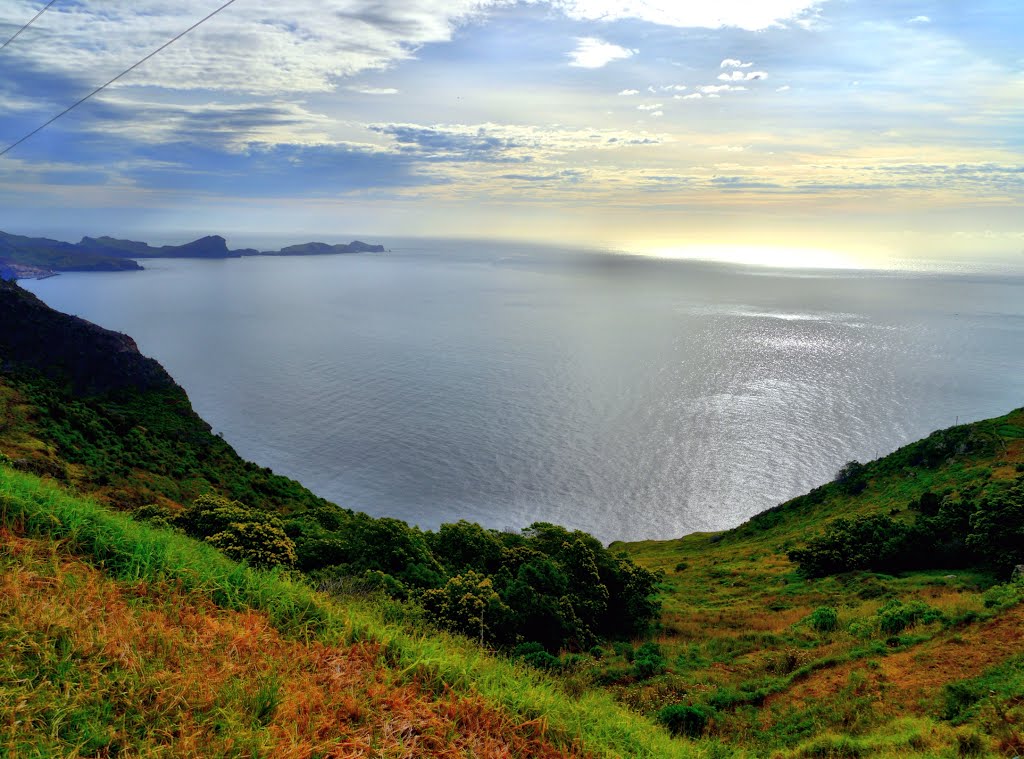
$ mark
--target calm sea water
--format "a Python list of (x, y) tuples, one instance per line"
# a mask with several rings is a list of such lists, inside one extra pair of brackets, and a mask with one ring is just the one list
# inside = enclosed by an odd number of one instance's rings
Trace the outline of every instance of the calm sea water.
[(1024, 403), (1024, 277), (848, 273), (799, 273), (549, 250), (510, 244), (436, 243), (397, 246), (387, 255), (145, 262), (146, 272), (66, 275), (25, 285), (53, 306), (131, 335), (186, 388), (196, 409), (245, 457), (299, 480), (322, 496), (348, 507), (432, 527), (463, 518), (501, 529), (543, 520), (587, 530), (605, 540), (664, 538), (736, 525), (755, 513), (828, 480), (846, 460), (869, 460), (941, 427), (1004, 413)]

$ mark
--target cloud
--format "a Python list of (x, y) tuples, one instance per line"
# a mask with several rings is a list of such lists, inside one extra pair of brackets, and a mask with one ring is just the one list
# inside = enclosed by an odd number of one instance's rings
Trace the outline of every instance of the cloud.
[(633, 89), (624, 89), (617, 94), (620, 96), (631, 96), (639, 94), (639, 90)]
[[(115, 87), (145, 86), (179, 90), (229, 91), (268, 95), (335, 90), (338, 79), (364, 71), (383, 69), (414, 56), (423, 45), (449, 41), (458, 25), (478, 16), (495, 0), (410, 0), (400, 3), (383, 3), (376, 0), (295, 0), (283, 5), (237, 3), (143, 65)], [(111, 5), (103, 0), (79, 0), (54, 6), (34, 29), (34, 44), (11, 45), (3, 54), (21, 65), (74, 78), (92, 86), (144, 56), (211, 11), (206, 0), (139, 0)], [(90, 72), (87, 82), (82, 72)]]
[(510, 136), (497, 133), (483, 126), (473, 129), (431, 126), (427, 127), (409, 124), (371, 125), (370, 130), (392, 137), (401, 152), (431, 161), (469, 161), (510, 163), (530, 161), (530, 157), (521, 153), (516, 153), (516, 149), (526, 147), (526, 143)]
[(573, 19), (605, 22), (634, 19), (660, 25), (681, 28), (712, 28), (733, 27), (753, 31), (761, 30), (791, 21), (799, 22), (815, 11), (825, 0), (719, 0), (715, 3), (671, 2), (659, 0), (552, 0), (551, 4)]
[(727, 58), (721, 61), (720, 68), (747, 68), (752, 67), (753, 63), (751, 62), (744, 62), (738, 59)]
[(749, 81), (767, 79), (767, 72), (760, 71), (744, 72), (738, 71), (720, 73), (717, 78), (722, 81)]
[(567, 54), (570, 59), (570, 66), (585, 68), (600, 68), (614, 61), (627, 59), (639, 52), (634, 49), (629, 49), (592, 37), (576, 37), (577, 46), (575, 50)]
[(702, 99), (703, 95), (698, 92), (688, 94), (684, 96), (680, 95), (674, 96), (678, 99), (687, 100)]
[(663, 107), (663, 103), (659, 103), (655, 104), (642, 104), (637, 106), (637, 110), (646, 111), (655, 111)]
[(642, 131), (580, 129), (487, 123), (483, 124), (438, 124), (386, 123), (369, 125), (369, 130), (392, 139), (392, 145), (384, 148), (430, 161), (449, 162), (524, 163), (558, 160), (568, 154), (587, 149), (609, 150), (635, 144), (658, 144), (666, 141), (667, 137)]
[(741, 86), (724, 84), (722, 85), (704, 85), (696, 88), (701, 92), (709, 96), (718, 93), (732, 91), (744, 91), (748, 88)]
[(783, 92), (787, 91), (791, 89), (790, 85), (783, 85), (777, 88), (776, 87), (776, 92)]
[(79, 111), (77, 122), (86, 134), (110, 136), (145, 144), (188, 143), (201, 144), (231, 152), (244, 152), (254, 145), (288, 144), (293, 145), (319, 145), (334, 142), (329, 135), (333, 121), (325, 115), (309, 110), (303, 103), (275, 100), (226, 103), (217, 101), (195, 104), (170, 103), (122, 97), (111, 94), (88, 110)]
[(725, 190), (730, 191), (750, 189), (778, 189), (783, 186), (774, 182), (770, 182), (738, 176), (717, 176), (710, 179), (709, 184), (714, 187)]
[(919, 15), (908, 19), (908, 23), (915, 24), (927, 24), (931, 23), (931, 18), (925, 15)]
[(533, 174), (506, 174), (498, 175), (498, 179), (533, 182), (548, 182), (552, 181), (563, 180), (574, 183), (582, 181), (586, 174), (579, 170), (568, 169), (552, 173), (535, 175)]
[(371, 95), (391, 95), (398, 94), (400, 90), (393, 88), (383, 88), (363, 86), (351, 86), (347, 88), (348, 90), (362, 94)]

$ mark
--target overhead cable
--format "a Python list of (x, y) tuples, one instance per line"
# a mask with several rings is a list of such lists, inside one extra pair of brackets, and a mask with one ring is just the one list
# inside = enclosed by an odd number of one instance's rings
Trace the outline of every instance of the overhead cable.
[(58, 1), (56, 0), (50, 0), (41, 10), (12, 36), (0, 46), (0, 50), (6, 47), (18, 37), (23, 32), (30, 26), (48, 9)]
[(237, 0), (228, 0), (225, 3), (209, 14), (153, 51), (137, 62), (77, 101), (41, 125), (0, 151), (0, 156), (4, 155), (83, 103), (99, 93), (129, 73), (143, 64), (166, 48), (186, 35), (234, 3)]

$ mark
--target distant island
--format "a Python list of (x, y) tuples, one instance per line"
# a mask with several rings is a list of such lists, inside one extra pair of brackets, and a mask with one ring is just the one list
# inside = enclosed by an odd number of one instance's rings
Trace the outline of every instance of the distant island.
[(259, 255), (274, 256), (325, 255), (386, 252), (384, 247), (356, 240), (346, 244), (331, 244), (320, 242), (311, 242), (288, 246), (276, 251), (261, 251), (249, 248), (232, 250), (228, 248), (225, 238), (218, 235), (206, 236), (181, 245), (153, 247), (147, 243), (104, 236), (96, 238), (85, 236), (77, 244), (47, 238), (16, 235), (0, 231), (0, 279), (27, 279), (54, 276), (62, 272), (85, 271), (123, 271), (144, 269), (135, 259), (144, 258), (188, 258), (217, 259)]

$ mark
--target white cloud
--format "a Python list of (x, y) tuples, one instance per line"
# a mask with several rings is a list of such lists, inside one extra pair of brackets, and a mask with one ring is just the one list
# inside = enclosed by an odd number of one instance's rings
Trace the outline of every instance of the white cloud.
[(706, 85), (698, 87), (697, 89), (704, 94), (711, 95), (717, 93), (731, 91), (744, 91), (748, 88), (741, 86), (724, 84), (722, 85)]
[(700, 99), (704, 98), (702, 94), (698, 92), (696, 92), (684, 96), (678, 95), (675, 97), (678, 99), (687, 100)]
[[(499, 0), (410, 0), (400, 3), (383, 3), (372, 0), (294, 0), (286, 4), (236, 3), (143, 65), (114, 87), (149, 86), (177, 90), (214, 90), (266, 95), (333, 91), (339, 79), (364, 71), (382, 69), (413, 57), (422, 45), (449, 41), (457, 25), (471, 19)], [(3, 52), (45, 72), (77, 78), (90, 71), (89, 80), (100, 81), (145, 56), (212, 10), (207, 0), (140, 0), (112, 4), (104, 0), (79, 0), (74, 3), (56, 4), (33, 29), (33, 44), (13, 45)]]
[(570, 66), (586, 68), (600, 68), (616, 60), (628, 59), (639, 51), (626, 48), (592, 37), (577, 38), (577, 48), (566, 55), (570, 58)]
[(790, 85), (784, 85), (777, 88), (776, 87), (776, 92), (783, 92), (787, 91), (791, 89)]
[(717, 78), (722, 81), (748, 81), (764, 79), (768, 76), (766, 72), (760, 71), (748, 72), (736, 71), (720, 73)]
[(928, 24), (932, 22), (929, 16), (923, 15), (919, 15), (912, 18), (908, 19), (908, 23), (915, 24)]
[(617, 94), (620, 96), (633, 96), (639, 94), (639, 90), (633, 89), (624, 89)]
[(753, 62), (744, 62), (738, 59), (726, 58), (720, 64), (720, 68), (748, 68), (752, 66)]
[(363, 86), (353, 86), (347, 88), (350, 90), (361, 94), (374, 95), (389, 95), (398, 94), (400, 90), (393, 88), (382, 88)]
[(710, 150), (728, 152), (742, 152), (746, 149), (744, 146), (728, 145), (714, 145), (709, 148)]
[(551, 0), (552, 5), (566, 13), (570, 18), (592, 21), (613, 21), (625, 19), (636, 19), (660, 25), (684, 28), (710, 28), (733, 27), (754, 31), (778, 25), (789, 20), (797, 21), (814, 11), (825, 0), (719, 0), (714, 3), (683, 2), (667, 0)]
[(659, 103), (655, 104), (642, 104), (637, 106), (637, 110), (646, 111), (655, 111), (663, 107), (663, 104)]

